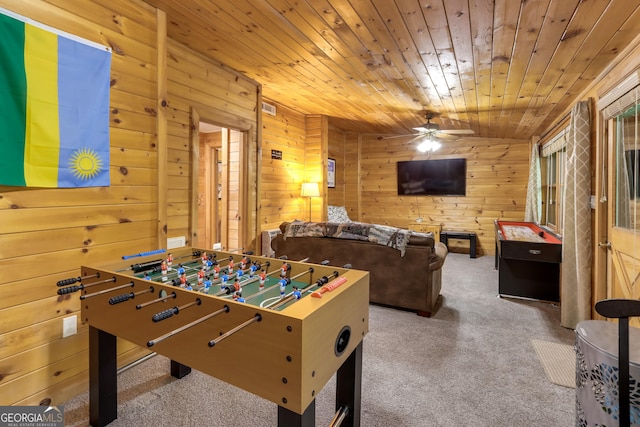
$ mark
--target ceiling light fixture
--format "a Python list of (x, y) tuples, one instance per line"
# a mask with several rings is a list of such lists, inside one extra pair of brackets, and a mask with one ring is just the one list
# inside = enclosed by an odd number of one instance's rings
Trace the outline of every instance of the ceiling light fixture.
[(429, 138), (427, 138), (421, 142), (417, 147), (418, 151), (425, 153), (429, 151), (437, 151), (441, 146), (441, 144)]

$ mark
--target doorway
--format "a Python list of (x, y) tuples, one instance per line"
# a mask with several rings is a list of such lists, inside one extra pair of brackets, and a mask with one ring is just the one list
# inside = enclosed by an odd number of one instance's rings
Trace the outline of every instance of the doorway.
[[(640, 247), (640, 95), (640, 91), (635, 89), (616, 102), (615, 109), (611, 108), (603, 110), (607, 152), (606, 192), (607, 208), (607, 242), (603, 245), (607, 250), (607, 285), (606, 298), (640, 299)], [(632, 319), (632, 325), (640, 326), (638, 319)]]
[(197, 198), (197, 217), (195, 246), (202, 248), (232, 250), (241, 249), (244, 238), (244, 230), (242, 224), (246, 207), (246, 184), (243, 173), (246, 169), (245, 152), (246, 137), (244, 132), (237, 130), (216, 125), (200, 120), (198, 127), (198, 149), (199, 157), (198, 161)]

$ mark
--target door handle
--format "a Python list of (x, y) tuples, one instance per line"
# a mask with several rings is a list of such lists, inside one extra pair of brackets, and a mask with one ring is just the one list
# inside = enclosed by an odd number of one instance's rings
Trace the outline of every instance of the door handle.
[(605, 242), (599, 242), (598, 245), (600, 248), (611, 249), (611, 242), (607, 241)]

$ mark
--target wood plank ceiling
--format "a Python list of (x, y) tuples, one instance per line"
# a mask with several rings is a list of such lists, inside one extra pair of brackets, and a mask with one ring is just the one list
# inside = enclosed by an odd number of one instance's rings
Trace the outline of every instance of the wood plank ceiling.
[(626, 46), (640, 34), (640, 0), (209, 0), (145, 0), (168, 13), (168, 36), (219, 62), (243, 73), (263, 84), (263, 96), (307, 114), (323, 114), (333, 117), (342, 128), (369, 133), (407, 133), (414, 126), (424, 123), (426, 111), (437, 113), (434, 121), (443, 128), (472, 129), (477, 136), (490, 137), (527, 138), (541, 133), (556, 122), (571, 104)]

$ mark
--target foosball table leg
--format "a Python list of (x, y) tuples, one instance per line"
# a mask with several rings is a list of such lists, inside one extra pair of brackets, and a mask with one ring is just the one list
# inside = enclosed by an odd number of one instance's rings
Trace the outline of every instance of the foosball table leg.
[(361, 341), (338, 370), (336, 380), (336, 412), (344, 408), (348, 408), (348, 411), (340, 426), (360, 427), (361, 407), (362, 362), (363, 345)]
[(89, 400), (90, 424), (95, 427), (105, 426), (117, 418), (117, 366), (116, 343), (116, 336), (91, 326), (89, 328), (89, 379), (90, 387)]
[(315, 399), (309, 405), (302, 415), (281, 406), (278, 406), (278, 427), (315, 427)]
[(180, 379), (187, 375), (191, 372), (191, 368), (187, 366), (173, 360), (171, 360), (171, 375), (176, 378)]

